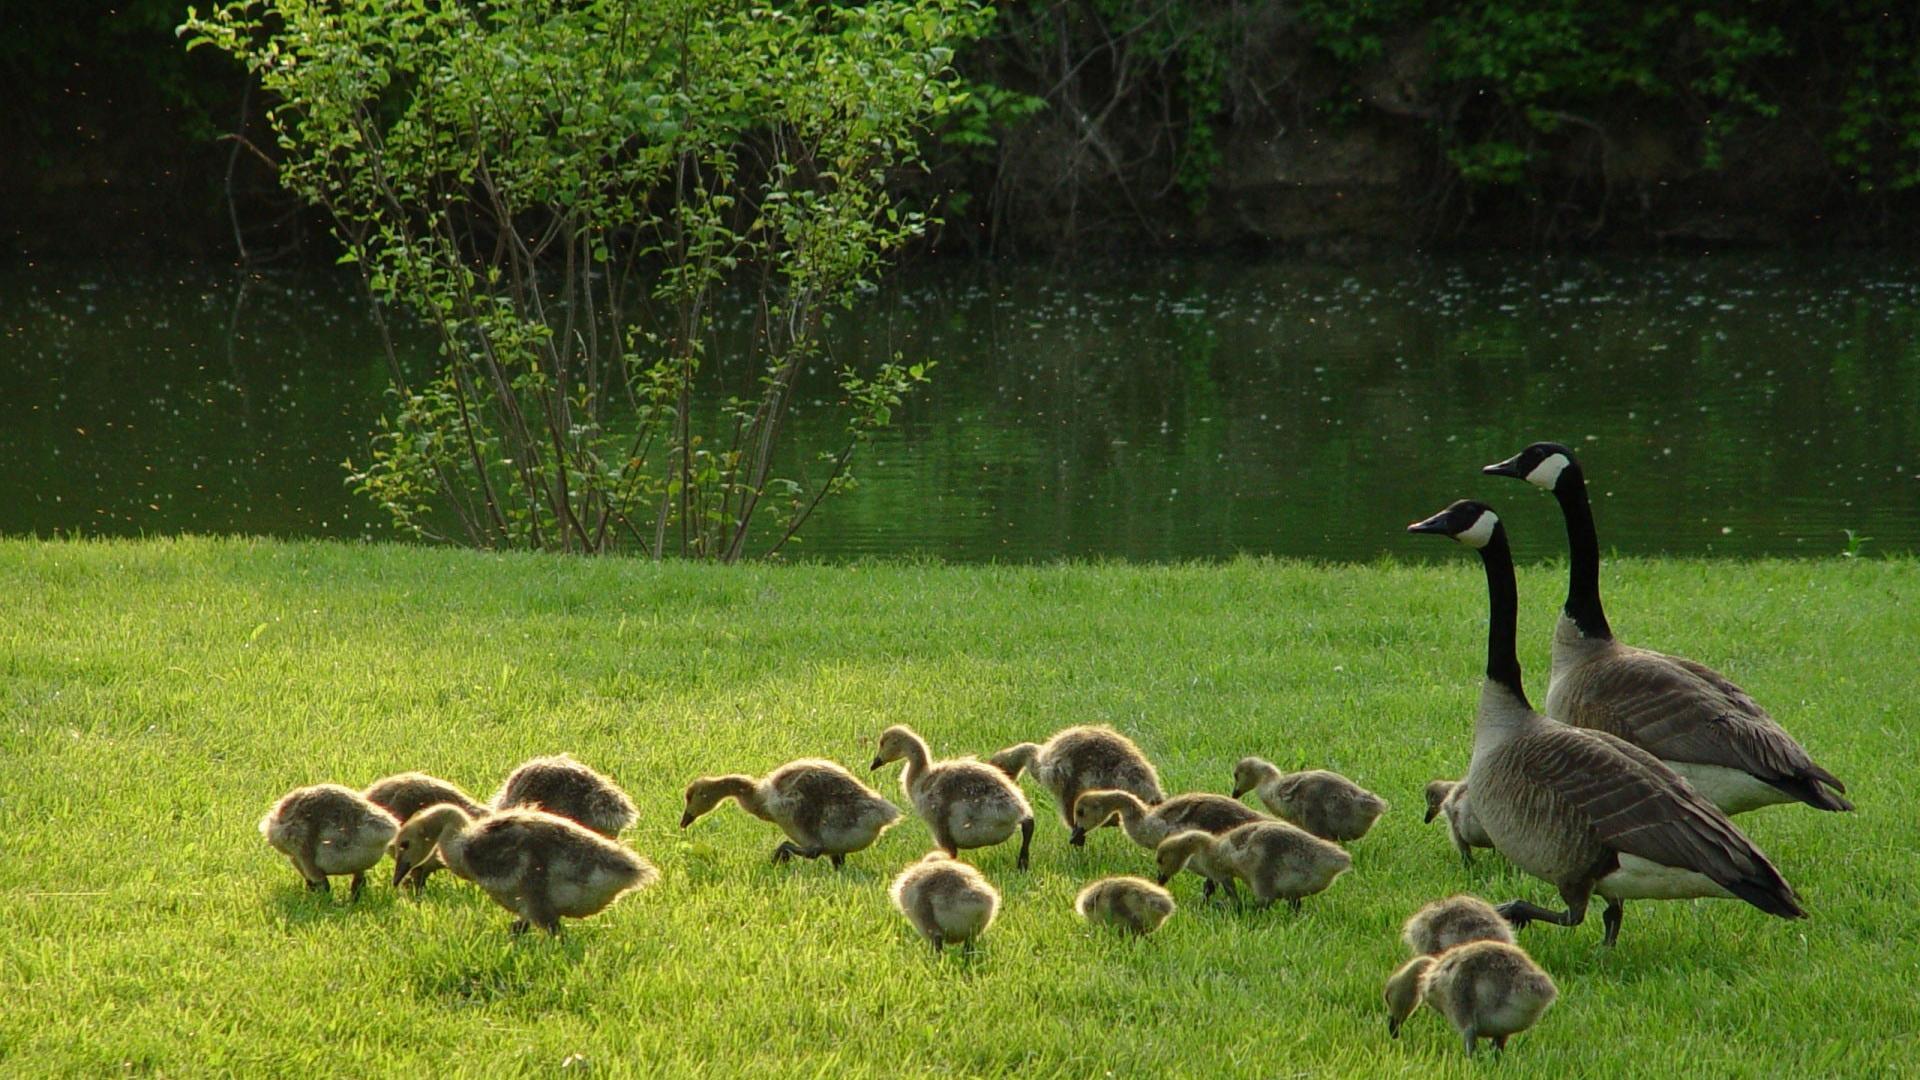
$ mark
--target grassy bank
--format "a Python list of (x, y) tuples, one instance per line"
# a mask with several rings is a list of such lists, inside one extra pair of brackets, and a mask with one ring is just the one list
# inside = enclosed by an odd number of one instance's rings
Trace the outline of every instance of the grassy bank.
[[(1420, 816), (1420, 785), (1463, 770), (1484, 635), (1484, 589), (1476, 563), (1332, 568), (1248, 561), (1212, 568), (706, 568), (323, 545), (175, 540), (143, 543), (0, 543), (0, 1073), (614, 1074), (885, 1075), (904, 1073), (1063, 1075), (1671, 1075), (1872, 1075), (1920, 1063), (1920, 901), (1911, 725), (1920, 562), (1614, 562), (1605, 580), (1621, 634), (1713, 662), (1741, 681), (1847, 783), (1861, 810), (1847, 817), (1776, 807), (1741, 819), (1802, 893), (1813, 920), (1791, 925), (1733, 903), (1631, 904), (1619, 949), (1599, 950), (1600, 927), (1529, 929), (1522, 939), (1561, 984), (1561, 1004), (1498, 1063), (1467, 1064), (1449, 1030), (1429, 1013), (1389, 1042), (1377, 994), (1401, 953), (1396, 926), (1421, 901), (1459, 890), (1546, 900), (1549, 890), (1486, 857), (1470, 874)], [(933, 959), (885, 903), (885, 880), (928, 845), (925, 826), (909, 820), (836, 876), (825, 865), (769, 866), (778, 832), (729, 806), (681, 833), (679, 791), (690, 777), (822, 754), (862, 771), (885, 724), (913, 723), (943, 756), (990, 750), (1088, 720), (1110, 722), (1137, 736), (1173, 790), (1224, 790), (1241, 753), (1342, 770), (1395, 804), (1354, 852), (1354, 870), (1298, 914), (1207, 911), (1191, 877), (1175, 885), (1183, 910), (1156, 938), (1131, 943), (1088, 932), (1069, 911), (1071, 896), (1091, 876), (1148, 869), (1146, 855), (1109, 830), (1075, 853), (1041, 794), (1033, 871), (1015, 872), (1012, 846), (970, 856), (1006, 893), (1002, 917), (972, 962)], [(444, 876), (415, 904), (379, 883), (357, 907), (312, 898), (254, 831), (259, 815), (287, 788), (328, 778), (358, 786), (389, 771), (424, 768), (486, 796), (520, 758), (565, 749), (615, 774), (643, 811), (627, 839), (663, 868), (664, 882), (554, 940), (507, 938), (506, 913)], [(1559, 572), (1522, 570), (1522, 659), (1539, 696)]]

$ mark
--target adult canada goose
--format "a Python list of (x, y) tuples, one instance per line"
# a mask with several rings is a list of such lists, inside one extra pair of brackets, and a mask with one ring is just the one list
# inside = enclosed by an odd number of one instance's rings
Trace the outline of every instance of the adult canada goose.
[(1554, 632), (1547, 714), (1565, 723), (1615, 734), (1660, 758), (1729, 815), (1796, 800), (1829, 812), (1851, 810), (1843, 782), (1813, 761), (1807, 751), (1741, 688), (1716, 671), (1692, 660), (1625, 645), (1613, 636), (1599, 593), (1599, 548), (1582, 468), (1567, 446), (1542, 441), (1509, 459), (1483, 468), (1484, 473), (1523, 479), (1554, 494), (1562, 510), (1569, 541), (1569, 583), (1566, 601)]
[(1018, 827), (1022, 837), (1016, 867), (1026, 870), (1035, 820), (1023, 793), (1007, 774), (995, 766), (970, 758), (933, 762), (926, 742), (906, 725), (894, 725), (882, 733), (872, 768), (876, 770), (890, 762), (905, 759), (901, 785), (916, 811), (929, 826), (937, 846), (955, 857), (961, 849), (987, 847), (1006, 841)]
[(573, 821), (608, 838), (615, 838), (638, 816), (632, 801), (613, 780), (566, 754), (531, 759), (516, 768), (490, 803), (493, 809), (526, 808), (539, 809)]
[(1429, 824), (1438, 816), (1445, 816), (1451, 841), (1462, 858), (1463, 864), (1470, 868), (1473, 864), (1472, 848), (1493, 848), (1491, 840), (1473, 813), (1468, 797), (1468, 787), (1464, 781), (1441, 780), (1430, 781), (1425, 790), (1427, 809), (1424, 821)]
[(1479, 1037), (1491, 1038), (1496, 1051), (1503, 1051), (1508, 1037), (1531, 1027), (1557, 999), (1557, 989), (1549, 976), (1520, 947), (1500, 941), (1477, 941), (1451, 948), (1437, 956), (1420, 955), (1391, 975), (1385, 988), (1390, 1034), (1397, 1039), (1400, 1026), (1423, 1001), (1446, 1018), (1461, 1036), (1466, 1054), (1474, 1055)]
[(377, 863), (400, 826), (392, 814), (342, 785), (328, 783), (299, 788), (282, 797), (258, 824), (267, 843), (287, 857), (312, 892), (328, 892), (330, 875), (351, 874), (350, 898), (357, 901), (364, 887), (364, 871)]
[(1123, 831), (1133, 842), (1150, 850), (1157, 849), (1163, 840), (1172, 833), (1195, 829), (1216, 834), (1247, 823), (1273, 820), (1231, 798), (1211, 793), (1192, 793), (1176, 796), (1150, 807), (1130, 792), (1115, 790), (1095, 790), (1083, 793), (1075, 802), (1070, 843), (1077, 846), (1083, 845), (1088, 832), (1106, 825), (1117, 816)]
[(817, 759), (803, 759), (784, 764), (760, 780), (740, 774), (696, 779), (685, 791), (685, 809), (680, 823), (683, 830), (729, 796), (750, 814), (777, 825), (790, 837), (773, 850), (773, 862), (786, 862), (795, 855), (813, 860), (825, 855), (836, 870), (842, 867), (846, 855), (866, 849), (902, 816), (900, 810), (836, 763)]
[(1271, 813), (1323, 839), (1346, 843), (1363, 837), (1388, 806), (1388, 802), (1338, 773), (1318, 769), (1284, 774), (1278, 767), (1260, 757), (1245, 757), (1235, 765), (1232, 795), (1238, 799), (1251, 789)]
[(1020, 743), (997, 752), (987, 760), (1016, 779), (1023, 768), (1054, 795), (1061, 819), (1071, 829), (1074, 802), (1082, 792), (1099, 789), (1127, 790), (1151, 806), (1165, 798), (1154, 766), (1131, 740), (1110, 728), (1099, 726), (1075, 726), (1056, 732), (1045, 744)]
[[(458, 805), (471, 816), (482, 816), (487, 809), (454, 784), (420, 772), (407, 772), (377, 780), (364, 791), (364, 798), (390, 812), (402, 826), (416, 814), (429, 806), (445, 803)], [(428, 876), (445, 865), (436, 851), (414, 865), (404, 884), (416, 892), (423, 889)]]
[(440, 804), (417, 813), (392, 841), (397, 885), (418, 861), (437, 849), (450, 872), (481, 887), (496, 903), (518, 916), (511, 929), (516, 935), (533, 926), (558, 936), (562, 917), (582, 918), (599, 913), (625, 892), (654, 884), (659, 874), (652, 864), (623, 845), (566, 818), (538, 810), (517, 808), (495, 811), (477, 820), (455, 804)]
[(993, 921), (1000, 902), (1000, 894), (978, 870), (936, 849), (900, 872), (891, 885), (890, 896), (894, 905), (938, 953), (950, 942), (962, 942), (964, 951), (971, 951), (975, 941)]
[(1432, 902), (1419, 909), (1403, 926), (1402, 939), (1415, 955), (1437, 955), (1457, 945), (1476, 940), (1489, 940), (1511, 943), (1515, 940), (1511, 927), (1492, 905), (1476, 897), (1463, 894)]
[(1517, 899), (1498, 908), (1517, 929), (1536, 919), (1564, 926), (1579, 926), (1594, 892), (1608, 900), (1603, 916), (1607, 945), (1617, 940), (1625, 900), (1736, 897), (1778, 917), (1806, 917), (1792, 889), (1755, 845), (1720, 811), (1653, 755), (1609, 733), (1564, 725), (1533, 712), (1525, 694), (1515, 648), (1517, 588), (1505, 527), (1486, 504), (1462, 500), (1408, 530), (1447, 536), (1479, 551), (1487, 577), (1490, 609), (1486, 677), (1481, 687), (1468, 780), (1473, 811), (1499, 852), (1528, 873), (1556, 886), (1567, 907), (1557, 912)]
[(1283, 821), (1262, 820), (1241, 825), (1216, 836), (1197, 829), (1170, 834), (1158, 847), (1156, 855), (1160, 883), (1164, 885), (1183, 868), (1191, 868), (1209, 882), (1202, 896), (1211, 894), (1211, 886), (1218, 883), (1236, 903), (1235, 878), (1246, 883), (1262, 909), (1283, 898), (1297, 912), (1304, 897), (1320, 893), (1351, 866), (1350, 856), (1338, 846)]
[(1170, 893), (1164, 888), (1143, 878), (1131, 876), (1115, 876), (1098, 880), (1085, 887), (1076, 897), (1075, 911), (1090, 923), (1103, 924), (1144, 936), (1156, 930), (1175, 911), (1176, 905)]

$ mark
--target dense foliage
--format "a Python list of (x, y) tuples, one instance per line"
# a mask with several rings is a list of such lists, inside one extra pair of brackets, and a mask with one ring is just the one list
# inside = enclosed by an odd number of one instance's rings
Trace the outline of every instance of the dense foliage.
[[(424, 380), (392, 365), (396, 410), (352, 481), (412, 534), (432, 536), (449, 511), (468, 543), (597, 553), (623, 543), (648, 552), (732, 561), (744, 556), (758, 511), (773, 507), (780, 519), (770, 550), (792, 537), (823, 498), (849, 485), (848, 459), (927, 370), (925, 362), (838, 372), (847, 439), (807, 476), (774, 474), (780, 435), (799, 373), (825, 358), (822, 328), (874, 275), (883, 257), (923, 232), (928, 221), (889, 192), (887, 170), (914, 160), (919, 132), (959, 100), (951, 46), (980, 22), (971, 0), (881, 0), (856, 7), (738, 4), (717, 0), (495, 0), (484, 5), (240, 0), (187, 20), (192, 39), (239, 57), (279, 104), (269, 113), (281, 183), (328, 212), (346, 261), (358, 264), (380, 308), (405, 310), (429, 325), (439, 345), (438, 367)], [(715, 355), (726, 308), (751, 307), (752, 332)], [(699, 381), (722, 361), (724, 389)]]

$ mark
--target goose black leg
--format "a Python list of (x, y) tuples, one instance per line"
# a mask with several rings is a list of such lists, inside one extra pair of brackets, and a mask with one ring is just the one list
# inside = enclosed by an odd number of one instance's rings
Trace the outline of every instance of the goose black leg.
[(1562, 888), (1562, 897), (1568, 904), (1566, 911), (1556, 912), (1523, 900), (1515, 900), (1499, 905), (1496, 910), (1517, 930), (1525, 928), (1530, 922), (1537, 921), (1568, 927), (1575, 927), (1583, 924), (1591, 893), (1591, 885), (1584, 888)]

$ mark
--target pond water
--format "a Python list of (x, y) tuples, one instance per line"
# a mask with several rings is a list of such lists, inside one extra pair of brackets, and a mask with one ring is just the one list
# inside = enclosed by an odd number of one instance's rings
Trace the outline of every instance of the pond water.
[[(1107, 557), (1156, 561), (1261, 552), (1336, 560), (1444, 557), (1399, 530), (1457, 497), (1485, 498), (1509, 517), (1523, 559), (1562, 551), (1557, 512), (1544, 494), (1476, 471), (1540, 437), (1574, 444), (1587, 467), (1604, 548), (1626, 553), (1825, 556), (1841, 552), (1852, 529), (1872, 555), (1920, 548), (1920, 267), (1906, 261), (1740, 257), (1699, 260), (1410, 261), (1358, 265), (1170, 260), (1099, 266), (932, 264), (908, 269), (840, 324), (836, 352), (937, 360), (935, 382), (856, 466), (861, 488), (822, 509), (794, 555), (813, 559), (924, 553), (958, 561)], [(253, 276), (201, 270), (161, 273), (74, 267), (0, 272), (0, 534), (129, 535), (205, 532), (388, 539), (389, 524), (343, 484), (342, 460), (363, 457), (386, 386), (378, 340), (351, 281), (323, 274)], [(840, 420), (804, 391), (791, 429), (796, 456), (831, 444)]]

